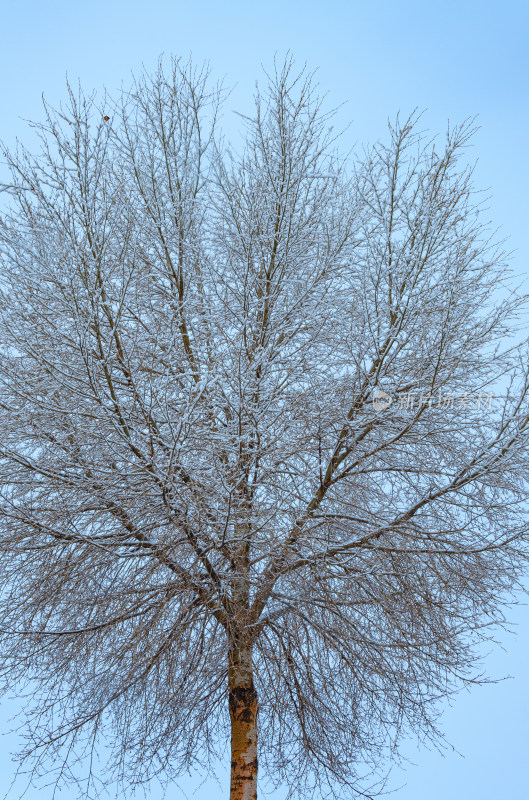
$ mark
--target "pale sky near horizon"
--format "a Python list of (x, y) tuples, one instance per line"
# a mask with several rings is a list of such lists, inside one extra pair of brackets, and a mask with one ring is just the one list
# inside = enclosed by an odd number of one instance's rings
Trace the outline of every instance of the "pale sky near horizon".
[[(32, 140), (24, 119), (42, 119), (41, 93), (54, 105), (65, 97), (65, 75), (101, 92), (105, 85), (111, 92), (143, 65), (153, 69), (161, 52), (210, 61), (213, 74), (234, 88), (223, 116), (228, 131), (237, 125), (235, 111), (249, 112), (255, 80), (262, 76), (261, 65), (271, 66), (276, 51), (281, 58), (289, 49), (297, 61), (317, 69), (322, 91), (329, 91), (329, 105), (344, 104), (337, 115), (340, 124), (352, 123), (345, 136), (350, 145), (384, 136), (387, 117), (425, 108), (424, 125), (442, 135), (447, 124), (477, 115), (479, 128), (469, 158), (478, 160), (474, 182), (490, 192), (490, 217), (512, 252), (511, 265), (519, 276), (529, 275), (528, 210), (529, 160), (527, 156), (529, 123), (528, 82), (529, 3), (523, 2), (451, 1), (426, 3), (415, 0), (323, 3), (268, 0), (264, 4), (203, 2), (194, 6), (177, 0), (67, 2), (63, 0), (0, 0), (2, 30), (0, 104), (0, 137), (7, 145)], [(461, 694), (447, 710), (440, 724), (457, 752), (448, 749), (444, 757), (409, 745), (404, 753), (414, 762), (404, 771), (396, 770), (390, 782), (396, 800), (463, 800), (525, 800), (529, 792), (525, 766), (529, 736), (529, 608), (518, 608), (509, 616), (519, 627), (518, 637), (502, 635), (505, 651), (497, 650), (484, 664), (493, 677), (512, 675), (513, 679)], [(15, 735), (0, 740), (0, 799), (9, 788), (15, 768), (4, 751), (16, 746)], [(223, 775), (223, 788), (182, 781), (188, 797), (198, 800), (229, 796)], [(8, 714), (17, 704), (0, 702), (0, 731), (9, 729)], [(25, 800), (50, 800), (52, 791), (28, 788)], [(7, 796), (16, 799), (24, 784)], [(159, 800), (158, 790), (147, 796)], [(69, 791), (57, 796), (69, 799)], [(285, 796), (276, 792), (272, 800)]]

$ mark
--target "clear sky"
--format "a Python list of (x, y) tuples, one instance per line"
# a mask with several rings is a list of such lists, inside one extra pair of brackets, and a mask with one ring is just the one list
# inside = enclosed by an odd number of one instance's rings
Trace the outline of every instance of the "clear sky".
[[(262, 64), (269, 66), (276, 51), (281, 57), (289, 49), (299, 61), (318, 69), (321, 88), (330, 92), (330, 104), (347, 103), (340, 111), (340, 122), (353, 121), (347, 135), (350, 145), (383, 136), (386, 119), (418, 107), (426, 110), (424, 121), (433, 131), (443, 132), (448, 119), (455, 122), (478, 114), (480, 127), (471, 156), (478, 159), (476, 184), (491, 191), (490, 217), (508, 239), (512, 266), (519, 275), (529, 275), (528, 211), (529, 160), (527, 156), (529, 123), (528, 80), (529, 4), (525, 1), (455, 0), (382, 0), (371, 2), (266, 0), (262, 3), (161, 0), (91, 0), (0, 0), (1, 39), (0, 138), (9, 144), (31, 140), (24, 119), (38, 119), (42, 113), (40, 102), (42, 91), (53, 105), (65, 96), (65, 74), (89, 88), (113, 90), (143, 65), (153, 68), (161, 51), (210, 61), (214, 73), (235, 88), (225, 110), (225, 126), (232, 129), (237, 118), (231, 110), (246, 111)], [(406, 752), (412, 762), (403, 773), (396, 771), (391, 786), (400, 787), (392, 797), (406, 799), (524, 800), (528, 796), (526, 762), (529, 733), (529, 609), (519, 608), (510, 616), (518, 625), (518, 637), (501, 637), (506, 651), (497, 651), (485, 663), (493, 676), (512, 675), (513, 679), (461, 695), (446, 712), (443, 724), (448, 740), (465, 758), (450, 750), (443, 756), (409, 746)], [(227, 788), (184, 782), (189, 798), (227, 797)], [(15, 770), (7, 755), (0, 756), (0, 799), (8, 788)], [(17, 704), (0, 705), (0, 728), (9, 729), (8, 714)], [(51, 792), (28, 789), (25, 800), (51, 799)], [(16, 736), (9, 735), (0, 748), (16, 747)]]

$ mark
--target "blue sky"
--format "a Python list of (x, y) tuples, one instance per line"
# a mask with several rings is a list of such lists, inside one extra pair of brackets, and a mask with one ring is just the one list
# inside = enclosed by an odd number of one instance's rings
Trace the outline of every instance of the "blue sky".
[[(88, 88), (112, 90), (142, 66), (153, 67), (161, 51), (210, 61), (215, 74), (234, 87), (223, 118), (228, 130), (235, 128), (237, 117), (232, 110), (246, 111), (261, 65), (270, 65), (274, 55), (292, 51), (297, 60), (318, 69), (321, 88), (329, 91), (331, 105), (346, 104), (339, 110), (339, 123), (353, 122), (346, 135), (347, 145), (383, 136), (386, 119), (416, 108), (425, 109), (424, 125), (442, 133), (449, 118), (453, 123), (477, 114), (480, 127), (470, 156), (477, 159), (476, 184), (491, 191), (490, 218), (508, 240), (515, 272), (526, 277), (529, 272), (529, 246), (527, 242), (529, 163), (527, 155), (529, 120), (528, 76), (529, 4), (521, 1), (417, 2), (409, 0), (368, 2), (299, 2), (271, 0), (261, 4), (204, 1), (195, 5), (177, 0), (66, 2), (62, 0), (4, 0), (0, 3), (2, 27), (0, 107), (0, 137), (7, 143), (32, 140), (23, 120), (40, 118), (42, 91), (53, 105), (64, 97), (65, 74)], [(506, 651), (497, 651), (485, 663), (493, 676), (512, 675), (513, 679), (461, 695), (446, 712), (443, 724), (448, 739), (465, 758), (450, 750), (443, 756), (409, 746), (405, 752), (415, 764), (393, 776), (394, 798), (442, 800), (448, 797), (485, 800), (500, 797), (521, 800), (527, 796), (525, 763), (529, 726), (529, 609), (519, 608), (511, 614), (519, 635), (501, 637)], [(222, 796), (217, 787), (184, 782), (188, 796), (199, 799)], [(0, 758), (0, 798), (7, 791), (15, 770), (6, 754)], [(0, 704), (0, 728), (9, 729), (8, 714), (17, 704)], [(51, 792), (28, 789), (25, 800), (47, 799)], [(8, 736), (2, 749), (16, 746), (16, 737)]]

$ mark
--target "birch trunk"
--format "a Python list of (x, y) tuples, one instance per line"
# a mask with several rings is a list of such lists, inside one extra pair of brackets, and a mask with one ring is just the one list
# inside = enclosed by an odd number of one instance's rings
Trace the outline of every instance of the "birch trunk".
[(251, 648), (235, 648), (230, 658), (229, 673), (229, 706), (231, 726), (231, 773), (230, 800), (257, 800), (257, 774), (258, 770), (257, 749), (257, 716), (258, 708), (257, 695), (253, 681), (252, 657)]

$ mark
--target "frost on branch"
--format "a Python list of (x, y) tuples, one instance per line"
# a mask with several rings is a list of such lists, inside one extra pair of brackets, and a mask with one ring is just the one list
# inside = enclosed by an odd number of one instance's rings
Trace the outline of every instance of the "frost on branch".
[[(169, 781), (191, 766), (205, 772), (232, 730), (232, 797), (255, 797), (257, 759), (271, 783), (288, 784), (293, 796), (328, 786), (359, 791), (408, 730), (437, 741), (435, 702), (476, 677), (476, 648), (503, 619), (501, 607), (517, 587), (527, 554), (528, 392), (526, 345), (511, 345), (523, 310), (523, 298), (499, 286), (507, 279), (503, 255), (488, 235), (464, 155), (472, 127), (453, 127), (442, 144), (423, 137), (413, 116), (390, 127), (387, 139), (353, 158), (341, 159), (310, 75), (296, 74), (289, 62), (273, 74), (245, 124), (245, 146), (234, 153), (216, 132), (222, 93), (202, 70), (176, 60), (104, 105), (70, 88), (65, 108), (46, 110), (39, 153), (5, 153), (11, 172), (0, 227), (0, 416), (0, 541), (2, 660), (5, 685), (29, 682), (27, 755), (36, 774), (55, 770), (57, 781), (84, 776), (87, 795), (98, 785), (84, 758), (106, 730), (110, 749), (105, 779), (134, 785), (158, 776)], [(436, 398), (501, 392), (494, 404), (432, 402)]]

